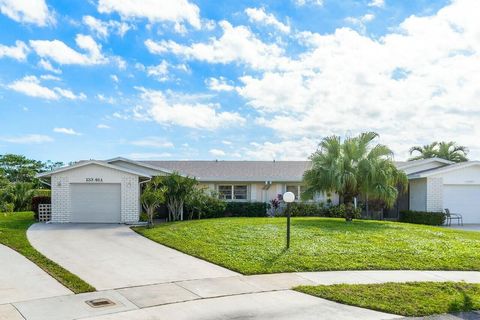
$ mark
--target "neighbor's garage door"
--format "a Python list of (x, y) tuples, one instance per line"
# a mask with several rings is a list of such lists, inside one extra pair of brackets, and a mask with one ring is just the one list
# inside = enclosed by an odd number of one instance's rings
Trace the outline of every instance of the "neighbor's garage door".
[(94, 223), (117, 223), (121, 222), (121, 193), (120, 184), (71, 184), (71, 205), (72, 213), (71, 222)]
[(462, 214), (464, 223), (480, 223), (480, 185), (444, 185), (444, 191), (443, 198), (444, 208), (448, 208), (453, 213), (458, 213)]

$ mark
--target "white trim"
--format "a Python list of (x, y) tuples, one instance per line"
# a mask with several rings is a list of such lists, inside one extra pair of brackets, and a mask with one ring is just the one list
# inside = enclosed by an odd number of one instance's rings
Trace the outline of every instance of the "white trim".
[(151, 176), (138, 172), (120, 167), (107, 163), (103, 161), (91, 160), (87, 161), (85, 161), (77, 163), (76, 164), (60, 168), (52, 171), (39, 174), (36, 175), (37, 178), (48, 177), (53, 176), (51, 175), (67, 171), (90, 165), (97, 165), (116, 170), (128, 173), (142, 177), (151, 178)]
[(117, 161), (121, 161), (133, 164), (139, 166), (158, 171), (161, 171), (172, 175), (173, 171), (148, 164), (133, 160), (122, 157), (118, 157), (110, 159), (104, 161), (108, 163), (109, 163)]
[(408, 161), (405, 163), (397, 166), (398, 169), (402, 169), (414, 167), (420, 165), (427, 164), (431, 162), (438, 162), (446, 164), (455, 164), (453, 163), (455, 162), (444, 159), (434, 157), (436, 158), (431, 158), (418, 160)]
[(431, 176), (461, 169), (473, 166), (480, 165), (480, 161), (467, 161), (469, 162), (465, 162), (457, 163), (452, 165), (434, 169), (429, 170), (425, 172), (421, 173), (414, 174), (411, 178), (415, 179), (418, 178), (422, 178)]

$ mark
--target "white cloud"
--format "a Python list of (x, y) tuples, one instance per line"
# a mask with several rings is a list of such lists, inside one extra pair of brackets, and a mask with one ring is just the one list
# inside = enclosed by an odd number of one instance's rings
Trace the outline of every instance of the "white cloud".
[(246, 64), (253, 68), (264, 69), (272, 69), (284, 65), (288, 60), (281, 57), (283, 50), (277, 44), (266, 44), (259, 39), (245, 26), (241, 26), (233, 27), (228, 21), (222, 21), (218, 23), (223, 28), (223, 35), (219, 38), (213, 38), (206, 43), (194, 43), (189, 46), (180, 44), (170, 40), (164, 40), (157, 42), (150, 39), (145, 41), (145, 45), (150, 52), (156, 54), (164, 54), (170, 52), (176, 55), (182, 56), (188, 59), (193, 59), (213, 63), (227, 63), (238, 62)]
[(385, 0), (372, 0), (368, 5), (368, 6), (375, 7), (384, 7), (385, 5)]
[(86, 99), (85, 94), (81, 93), (77, 95), (70, 90), (57, 87), (54, 87), (53, 89), (43, 86), (40, 81), (36, 76), (25, 76), (24, 78), (15, 81), (8, 85), (7, 87), (13, 90), (24, 94), (29, 96), (41, 98), (49, 100), (57, 100), (63, 97), (71, 100)]
[(81, 53), (69, 47), (63, 42), (59, 40), (31, 40), (30, 45), (41, 58), (50, 59), (62, 65), (69, 65), (73, 64), (84, 65), (89, 65), (106, 64), (109, 60), (101, 53), (101, 45), (97, 44), (94, 39), (90, 36), (78, 34), (75, 40), (76, 43), (79, 48), (85, 51), (85, 53)]
[(159, 64), (155, 66), (148, 66), (146, 69), (147, 75), (155, 78), (160, 81), (164, 81), (168, 80), (168, 76), (169, 72), (168, 70), (169, 66), (168, 62), (164, 60), (161, 60), (163, 61)]
[(54, 68), (48, 60), (42, 59), (41, 59), (38, 64), (39, 66), (47, 71), (49, 71), (56, 74), (61, 74), (62, 72), (60, 69)]
[(101, 94), (97, 94), (96, 97), (99, 101), (108, 103), (109, 104), (115, 104), (116, 100), (112, 97), (106, 97), (105, 95)]
[(133, 145), (144, 147), (163, 148), (171, 148), (174, 146), (173, 143), (163, 138), (157, 137), (147, 137), (142, 139), (133, 141), (130, 143)]
[(85, 94), (83, 93), (76, 94), (71, 91), (72, 90), (60, 88), (59, 87), (55, 87), (54, 90), (61, 96), (71, 100), (84, 100), (87, 98)]
[(1, 45), (0, 43), (0, 58), (7, 57), (17, 60), (21, 61), (25, 61), (29, 50), (28, 46), (22, 41), (17, 41), (15, 42), (15, 46), (11, 46)]
[(278, 142), (262, 142), (264, 143), (253, 142), (247, 147), (243, 148), (242, 152), (246, 159), (265, 160), (307, 160), (308, 158), (316, 149), (318, 141), (304, 137), (296, 140), (285, 140)]
[(365, 33), (366, 31), (366, 24), (370, 22), (375, 19), (375, 15), (370, 13), (368, 13), (360, 17), (349, 17), (345, 18), (345, 20), (346, 22), (356, 26), (358, 27), (360, 32)]
[(55, 23), (55, 19), (53, 13), (48, 9), (47, 5), (44, 0), (0, 0), (0, 12), (5, 15), (17, 22), (33, 24), (43, 27), (44, 26)]
[(0, 135), (0, 141), (2, 141), (15, 144), (39, 144), (48, 142), (52, 142), (53, 140), (52, 138), (46, 135), (34, 134), (26, 134), (28, 135), (17, 136), (1, 137)]
[(61, 81), (61, 78), (57, 77), (59, 76), (56, 76), (49, 74), (45, 74), (40, 76), (40, 77), (42, 80), (53, 81)]
[(151, 90), (140, 88), (143, 103), (133, 110), (134, 118), (141, 120), (153, 120), (161, 124), (181, 126), (191, 128), (212, 130), (233, 125), (240, 126), (245, 123), (245, 119), (239, 114), (235, 112), (219, 111), (219, 105), (210, 103), (194, 102), (190, 101), (189, 97), (182, 97), (171, 92), (166, 95), (161, 91)]
[(105, 124), (98, 124), (96, 127), (99, 129), (110, 129), (111, 127)]
[(272, 14), (266, 13), (265, 8), (246, 8), (245, 11), (251, 21), (269, 26), (272, 26), (280, 31), (284, 33), (290, 33), (290, 26), (281, 22)]
[(125, 0), (121, 1), (111, 0), (99, 0), (98, 5), (98, 11), (101, 13), (109, 13), (116, 12), (124, 19), (129, 19), (144, 18), (149, 20), (149, 22), (168, 22), (179, 23), (186, 22), (193, 26), (194, 28), (199, 29), (201, 25), (199, 10), (198, 6), (186, 0), (144, 0), (140, 1), (132, 0)]
[(298, 6), (312, 5), (315, 6), (323, 6), (323, 0), (294, 0), (295, 4)]
[(112, 80), (113, 81), (116, 83), (120, 82), (119, 81), (119, 79), (117, 75), (112, 74), (111, 76), (110, 74), (110, 77)]
[(121, 37), (123, 37), (127, 31), (128, 31), (133, 27), (125, 22), (120, 22), (112, 20), (107, 21), (103, 21), (92, 16), (88, 15), (87, 16), (83, 16), (82, 21), (92, 32), (94, 32), (97, 37), (105, 39), (113, 32)]
[(59, 133), (60, 133), (68, 135), (75, 135), (79, 136), (82, 134), (77, 132), (74, 129), (70, 128), (57, 127), (53, 129), (54, 132)]
[(139, 160), (160, 160), (164, 158), (169, 158), (173, 155), (170, 153), (131, 153), (126, 156), (128, 159)]
[(223, 150), (217, 149), (210, 149), (209, 152), (211, 155), (218, 157), (222, 157), (226, 156), (226, 154)]
[(231, 83), (230, 85), (228, 81), (226, 78), (222, 77), (216, 78), (213, 77), (206, 79), (205, 83), (206, 83), (209, 89), (215, 91), (232, 91), (236, 88)]
[(288, 140), (301, 136), (356, 133), (367, 130), (373, 130), (381, 134), (381, 140), (406, 157), (408, 148), (413, 145), (439, 140), (455, 140), (477, 151), (476, 156), (480, 156), (480, 144), (475, 137), (480, 136), (480, 104), (480, 92), (478, 88), (480, 81), (480, 43), (478, 39), (480, 2), (475, 0), (457, 0), (430, 16), (410, 16), (398, 28), (379, 39), (373, 39), (348, 28), (341, 28), (330, 34), (303, 33), (298, 36), (307, 46), (306, 51), (291, 59), (283, 71), (270, 70), (258, 75), (245, 75), (239, 79), (244, 84), (235, 89), (259, 114), (257, 124), (270, 128), (281, 138)]

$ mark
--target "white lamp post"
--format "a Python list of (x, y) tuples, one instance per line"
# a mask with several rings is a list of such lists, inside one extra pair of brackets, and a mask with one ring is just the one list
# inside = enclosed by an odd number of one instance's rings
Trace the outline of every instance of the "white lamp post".
[(285, 192), (283, 196), (283, 202), (284, 200), (287, 204), (287, 246), (286, 244), (287, 250), (290, 246), (290, 215), (289, 204), (293, 202), (295, 199), (295, 195), (291, 192)]

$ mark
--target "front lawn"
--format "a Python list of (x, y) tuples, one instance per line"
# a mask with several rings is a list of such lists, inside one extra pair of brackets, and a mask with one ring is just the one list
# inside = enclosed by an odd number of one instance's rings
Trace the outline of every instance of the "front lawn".
[(322, 218), (292, 218), (292, 240), (290, 249), (285, 251), (285, 240), (286, 218), (224, 218), (217, 219), (197, 220), (162, 224), (150, 229), (142, 227), (134, 228), (139, 233), (157, 242), (245, 274), (252, 274), (301, 271), (386, 269), (451, 270), (480, 270), (480, 233), (446, 229), (437, 227), (390, 222), (356, 220), (352, 223), (346, 223), (344, 219)]
[(297, 291), (345, 304), (406, 316), (425, 316), (429, 315), (455, 312), (476, 310), (480, 309), (480, 285), (476, 284), (445, 282), (438, 283), (434, 282), (412, 282), (407, 283), (362, 284), (358, 285), (347, 285), (343, 284), (337, 285), (304, 286), (295, 288)]
[(96, 290), (91, 286), (77, 276), (71, 273), (47, 258), (31, 246), (27, 238), (26, 232), (29, 227), (35, 222), (33, 218), (33, 212), (18, 212), (14, 213), (0, 213), (0, 244), (7, 246), (18, 252), (33, 262), (65, 286), (75, 293), (90, 292)]

